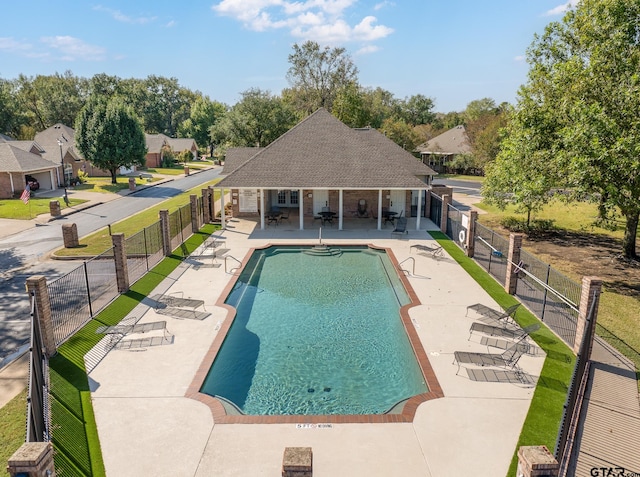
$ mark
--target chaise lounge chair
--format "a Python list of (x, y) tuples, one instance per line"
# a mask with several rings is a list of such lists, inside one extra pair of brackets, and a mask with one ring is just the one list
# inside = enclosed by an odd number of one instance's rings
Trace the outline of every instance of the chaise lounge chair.
[(479, 303), (472, 305), (467, 307), (467, 312), (465, 316), (467, 316), (470, 309), (482, 315), (481, 321), (491, 324), (496, 325), (499, 323), (509, 323), (509, 320), (513, 321), (513, 318), (520, 304), (520, 303), (511, 306), (504, 310), (505, 311), (496, 310), (485, 305)]
[(458, 363), (458, 367), (456, 376), (459, 372), (461, 364), (471, 364), (482, 367), (489, 366), (505, 368), (517, 368), (517, 364), (522, 355), (526, 353), (529, 349), (529, 345), (522, 341), (527, 339), (525, 337), (517, 341), (501, 354), (457, 351), (454, 354), (454, 361), (452, 364)]
[(407, 219), (404, 217), (399, 217), (396, 221), (395, 227), (393, 231), (391, 233), (393, 234), (406, 234), (409, 232), (406, 230), (407, 226)]
[(524, 328), (515, 328), (500, 326), (489, 325), (481, 322), (474, 322), (470, 329), (469, 340), (474, 332), (482, 333), (486, 335), (497, 337), (519, 340), (530, 335), (540, 328), (540, 323), (535, 323)]

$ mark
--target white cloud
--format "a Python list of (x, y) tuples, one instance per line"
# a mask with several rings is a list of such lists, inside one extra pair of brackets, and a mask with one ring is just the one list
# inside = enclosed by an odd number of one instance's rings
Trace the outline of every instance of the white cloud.
[(395, 3), (387, 0), (385, 0), (379, 3), (374, 6), (374, 10), (376, 10), (377, 11), (386, 7), (394, 7), (395, 5)]
[(170, 28), (176, 25), (176, 22), (173, 20), (170, 21), (165, 24), (166, 29), (167, 28)]
[[(306, 40), (313, 40), (323, 44), (331, 44), (344, 43), (352, 41), (369, 42), (384, 38), (392, 33), (394, 29), (381, 25), (375, 25), (378, 21), (376, 17), (366, 16), (358, 23), (352, 26), (345, 20), (345, 13), (348, 8), (356, 4), (355, 0), (222, 0), (212, 6), (212, 10), (221, 15), (230, 17), (242, 22), (246, 28), (256, 31), (264, 31), (280, 29), (287, 29), (292, 36)], [(377, 9), (391, 2), (384, 1), (373, 8)]]
[(516, 55), (518, 56), (514, 57), (514, 61), (519, 62), (524, 62), (526, 60), (526, 56), (524, 55)]
[(57, 36), (53, 37), (42, 37), (40, 41), (50, 48), (57, 51), (61, 55), (60, 59), (68, 61), (83, 60), (96, 61), (100, 61), (105, 59), (106, 50), (102, 47), (91, 45), (77, 38), (69, 36)]
[(558, 6), (546, 12), (544, 16), (554, 16), (561, 15), (571, 9), (576, 7), (580, 0), (570, 0), (566, 3)]
[(378, 47), (374, 45), (368, 45), (363, 47), (356, 51), (355, 55), (358, 56), (369, 54), (373, 53), (379, 50), (379, 47)]
[(155, 16), (151, 17), (147, 17), (141, 16), (135, 17), (127, 15), (118, 10), (116, 10), (99, 5), (93, 8), (94, 10), (104, 12), (108, 14), (113, 18), (118, 21), (125, 23), (136, 24), (144, 24), (152, 22), (158, 18)]
[(32, 49), (32, 45), (28, 43), (18, 41), (11, 37), (0, 37), (0, 50), (5, 50), (9, 52), (24, 52), (28, 51)]

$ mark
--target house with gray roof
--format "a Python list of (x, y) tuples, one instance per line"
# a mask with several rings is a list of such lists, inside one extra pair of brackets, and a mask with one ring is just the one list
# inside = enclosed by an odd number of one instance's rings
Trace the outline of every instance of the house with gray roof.
[(146, 167), (161, 167), (164, 157), (164, 150), (165, 146), (171, 149), (174, 153), (178, 154), (186, 150), (190, 151), (194, 159), (196, 159), (198, 150), (195, 140), (190, 138), (171, 138), (163, 134), (145, 134), (145, 138), (147, 147), (146, 163)]
[(263, 147), (233, 147), (226, 150), (224, 158), (224, 166), (221, 175), (227, 175), (252, 157), (257, 153), (263, 150)]
[(463, 125), (459, 125), (443, 133), (420, 145), (416, 149), (423, 163), (440, 173), (446, 172), (447, 164), (450, 164), (456, 156), (472, 154), (472, 150), (466, 130)]
[(41, 190), (52, 190), (56, 188), (57, 181), (57, 166), (45, 159), (38, 152), (31, 152), (38, 149), (28, 145), (33, 145), (34, 141), (8, 141), (0, 143), (0, 198), (11, 198), (20, 195), (29, 181), (37, 181)]
[(344, 124), (324, 109), (319, 109), (266, 147), (251, 151), (240, 151), (235, 164), (225, 164), (225, 176), (215, 187), (222, 189), (231, 189), (232, 215), (242, 217), (257, 217), (264, 229), (266, 213), (273, 208), (293, 210), (298, 216), (300, 229), (304, 229), (304, 219), (316, 217), (327, 210), (335, 212), (339, 229), (343, 228), (345, 218), (375, 217), (380, 230), (384, 213), (416, 217), (416, 226), (420, 227), (420, 218), (425, 216), (425, 198), (435, 172), (378, 131), (370, 128), (353, 129)]

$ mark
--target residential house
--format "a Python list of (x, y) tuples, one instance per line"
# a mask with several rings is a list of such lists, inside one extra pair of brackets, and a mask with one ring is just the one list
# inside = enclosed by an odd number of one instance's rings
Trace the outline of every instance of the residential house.
[(41, 148), (33, 141), (16, 141), (10, 140), (0, 139), (0, 198), (4, 199), (19, 196), (24, 190), (27, 183), (36, 184), (37, 190), (52, 190), (56, 188), (57, 180), (57, 166), (48, 161), (41, 156)]
[(422, 162), (430, 167), (435, 171), (439, 173), (445, 173), (449, 164), (459, 155), (463, 155), (471, 154), (472, 151), (467, 133), (463, 125), (459, 125), (445, 132), (418, 146), (416, 150), (420, 155)]
[(190, 138), (171, 138), (163, 134), (145, 134), (145, 138), (147, 147), (146, 163), (146, 167), (150, 168), (161, 167), (164, 159), (164, 146), (169, 147), (176, 155), (188, 149), (192, 154), (193, 159), (197, 159), (197, 155), (198, 149), (195, 140)]
[(226, 150), (224, 158), (224, 166), (221, 174), (224, 175), (228, 174), (234, 170), (252, 157), (257, 153), (263, 150), (265, 148), (257, 147), (234, 147)]
[(78, 150), (75, 141), (75, 129), (60, 123), (58, 123), (36, 134), (34, 140), (43, 148), (42, 157), (57, 166), (57, 183), (61, 187), (65, 184), (69, 184), (73, 178), (77, 178), (79, 171), (82, 171), (90, 176), (110, 176), (109, 172), (96, 167), (86, 160)]
[(363, 217), (358, 208), (365, 204), (367, 216), (376, 218), (378, 228), (382, 227), (383, 212), (416, 217), (416, 228), (420, 223), (420, 217), (425, 217), (425, 198), (435, 172), (378, 131), (370, 128), (351, 129), (324, 109), (319, 109), (266, 147), (250, 150), (228, 151), (224, 171), (227, 176), (214, 187), (231, 190), (233, 216), (260, 218), (263, 229), (266, 212), (275, 207), (297, 211), (300, 229), (304, 229), (304, 218), (315, 217), (328, 209), (335, 212), (339, 228), (344, 227), (343, 219)]

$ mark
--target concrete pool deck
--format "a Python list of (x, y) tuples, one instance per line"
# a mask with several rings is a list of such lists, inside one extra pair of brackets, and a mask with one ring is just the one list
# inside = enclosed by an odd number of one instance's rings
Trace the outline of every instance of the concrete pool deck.
[[(95, 414), (107, 475), (208, 476), (281, 475), (284, 447), (313, 447), (313, 476), (387, 476), (392, 475), (446, 477), (454, 475), (495, 476), (506, 475), (544, 360), (542, 354), (522, 356), (520, 363), (529, 383), (471, 381), (462, 367), (458, 376), (452, 359), (455, 351), (488, 352), (477, 335), (468, 340), (470, 324), (478, 317), (466, 307), (478, 303), (499, 308), (483, 289), (448, 255), (438, 259), (409, 248), (431, 238), (425, 230), (417, 231), (410, 219), (408, 235), (391, 237), (391, 228), (380, 231), (370, 228), (322, 228), (323, 242), (330, 244), (371, 244), (392, 249), (399, 263), (411, 256), (415, 259), (415, 274), (408, 278), (422, 305), (410, 308), (410, 317), (445, 396), (419, 405), (413, 421), (408, 423), (311, 425), (303, 416), (290, 424), (216, 424), (209, 406), (185, 396), (196, 373), (227, 316), (227, 310), (214, 304), (233, 276), (224, 269), (238, 266), (251, 248), (280, 243), (318, 243), (318, 226), (310, 224), (308, 230), (300, 231), (295, 223), (260, 230), (255, 221), (232, 219), (225, 230), (216, 232), (224, 242), (217, 249), (220, 256), (214, 258), (210, 250), (198, 250), (152, 293), (176, 293), (186, 298), (203, 299), (210, 316), (203, 320), (177, 319), (159, 313), (146, 300), (131, 313), (143, 323), (164, 320), (173, 339), (162, 341), (163, 345), (128, 351), (114, 349), (88, 368)], [(101, 343), (88, 355), (102, 357)], [(161, 336), (163, 331), (153, 331), (139, 337)], [(427, 219), (421, 226), (436, 229)], [(412, 272), (411, 260), (402, 267)]]

